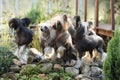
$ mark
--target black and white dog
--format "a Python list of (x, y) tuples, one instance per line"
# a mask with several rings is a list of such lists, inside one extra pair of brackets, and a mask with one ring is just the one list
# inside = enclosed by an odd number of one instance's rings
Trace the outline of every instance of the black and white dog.
[(32, 42), (33, 36), (33, 32), (27, 28), (30, 23), (30, 19), (28, 18), (18, 19), (20, 18), (12, 18), (9, 22), (9, 27), (15, 30), (15, 41), (18, 47), (15, 53), (13, 54), (16, 55), (18, 57), (21, 63), (21, 64), (25, 64), (28, 62), (27, 58), (28, 60), (28, 55), (27, 54), (29, 50), (27, 49), (28, 45)]

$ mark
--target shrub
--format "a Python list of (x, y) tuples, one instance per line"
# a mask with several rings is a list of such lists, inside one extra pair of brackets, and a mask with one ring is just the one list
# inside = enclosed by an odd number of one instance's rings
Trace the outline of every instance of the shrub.
[(117, 28), (117, 31), (116, 29), (113, 37), (108, 44), (107, 51), (108, 56), (107, 57), (104, 63), (103, 68), (104, 68), (105, 80), (119, 80), (120, 78), (120, 32)]
[(27, 17), (31, 19), (31, 23), (33, 24), (37, 23), (41, 23), (39, 22), (45, 19), (45, 13), (44, 9), (40, 9), (38, 5), (36, 6), (35, 6), (29, 11), (25, 14), (25, 17)]
[(10, 72), (9, 71), (9, 67), (10, 67), (12, 63), (12, 59), (16, 58), (9, 49), (8, 49), (4, 47), (0, 47), (0, 75), (4, 73)]

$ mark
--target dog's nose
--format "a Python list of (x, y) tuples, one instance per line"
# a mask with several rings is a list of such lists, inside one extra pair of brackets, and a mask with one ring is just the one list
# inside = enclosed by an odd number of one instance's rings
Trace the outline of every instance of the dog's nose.
[(43, 31), (42, 27), (41, 30), (42, 31)]

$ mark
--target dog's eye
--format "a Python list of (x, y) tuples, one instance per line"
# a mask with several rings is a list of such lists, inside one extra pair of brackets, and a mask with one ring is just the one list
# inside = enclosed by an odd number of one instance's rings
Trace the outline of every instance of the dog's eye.
[(48, 29), (46, 25), (44, 28), (47, 29)]
[(53, 25), (53, 28), (56, 29), (56, 25)]

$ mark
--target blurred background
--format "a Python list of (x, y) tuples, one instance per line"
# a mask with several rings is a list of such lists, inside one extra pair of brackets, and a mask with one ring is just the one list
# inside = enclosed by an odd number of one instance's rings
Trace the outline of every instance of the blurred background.
[[(57, 13), (64, 12), (70, 14), (72, 16), (74, 16), (76, 11), (76, 0), (0, 0), (0, 21), (1, 19), (0, 23), (5, 23), (6, 20), (8, 20), (13, 17), (20, 17), (20, 18), (25, 16), (33, 7), (37, 6), (37, 8), (41, 10), (41, 13), (43, 13), (45, 17), (51, 16)], [(111, 0), (99, 0), (99, 21), (102, 22), (106, 23), (110, 23), (110, 6), (109, 1)], [(95, 10), (95, 0), (88, 0), (87, 3), (87, 20), (90, 21), (90, 20), (94, 22)], [(119, 0), (115, 0), (115, 16), (116, 22), (120, 24), (120, 2)], [(78, 13), (81, 17), (83, 21), (84, 12), (84, 5), (83, 5), (84, 0), (78, 0)]]

